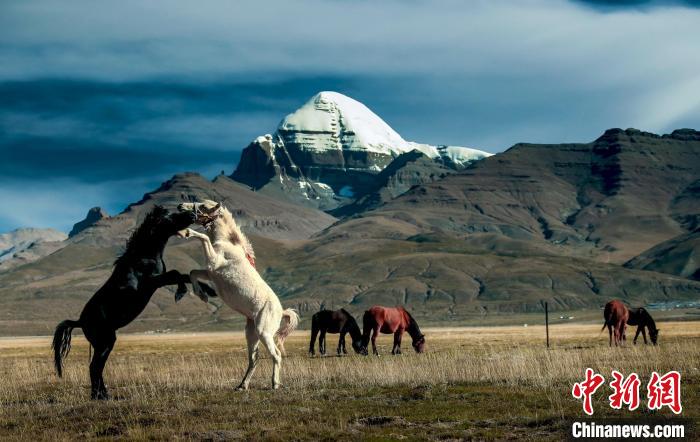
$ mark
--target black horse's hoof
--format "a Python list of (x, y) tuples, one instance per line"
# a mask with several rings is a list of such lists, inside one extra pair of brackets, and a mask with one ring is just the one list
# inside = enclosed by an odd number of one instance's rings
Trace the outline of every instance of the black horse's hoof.
[(106, 392), (102, 392), (92, 393), (91, 396), (91, 400), (109, 400), (110, 398), (109, 394), (105, 391)]
[(184, 284), (180, 285), (179, 285), (177, 290), (175, 293), (175, 302), (179, 302), (187, 293), (188, 289), (187, 288)]

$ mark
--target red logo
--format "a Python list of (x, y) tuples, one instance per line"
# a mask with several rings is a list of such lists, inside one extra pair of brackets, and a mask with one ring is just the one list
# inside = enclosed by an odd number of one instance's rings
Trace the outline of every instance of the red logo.
[[(662, 376), (653, 371), (647, 387), (647, 407), (651, 410), (658, 410), (666, 406), (676, 414), (680, 414), (682, 410), (681, 399), (681, 374), (676, 371), (671, 371)], [(613, 370), (612, 374), (613, 380), (609, 383), (613, 393), (608, 396), (610, 407), (614, 409), (621, 409), (626, 404), (630, 411), (636, 410), (640, 404), (639, 388), (641, 384), (640, 378), (636, 373), (632, 373), (626, 378), (619, 371)], [(589, 415), (593, 415), (592, 397), (601, 385), (605, 384), (605, 378), (601, 375), (596, 373), (590, 368), (586, 368), (586, 377), (584, 381), (575, 383), (572, 388), (572, 396), (577, 399), (583, 399), (583, 411)]]
[(679, 372), (675, 371), (671, 371), (661, 377), (657, 372), (652, 372), (650, 380), (647, 386), (648, 408), (652, 410), (656, 409), (660, 409), (664, 406), (668, 406), (675, 414), (680, 414), (682, 410), (680, 395), (680, 388), (681, 376)]
[(614, 409), (621, 409), (623, 404), (627, 404), (630, 411), (637, 409), (640, 403), (639, 390), (641, 382), (638, 375), (634, 373), (631, 374), (625, 379), (623, 375), (613, 369), (612, 374), (614, 379), (610, 382), (610, 386), (614, 391), (609, 397), (610, 406)]
[(593, 415), (593, 410), (591, 397), (600, 386), (605, 382), (605, 378), (601, 375), (594, 372), (591, 368), (586, 368), (586, 380), (573, 385), (572, 392), (573, 397), (579, 399), (583, 399), (583, 409), (586, 414)]

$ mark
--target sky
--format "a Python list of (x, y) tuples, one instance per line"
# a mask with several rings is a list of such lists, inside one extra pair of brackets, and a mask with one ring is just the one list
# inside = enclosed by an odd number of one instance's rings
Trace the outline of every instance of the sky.
[(273, 132), (280, 120), (321, 90), (335, 90), (363, 102), (407, 140), (436, 144), (462, 145), (499, 153), (518, 142), (589, 142), (611, 127), (631, 127), (663, 134), (682, 127), (700, 128), (700, 1), (642, 0), (604, 1), (553, 0), (405, 1), (334, 0), (210, 1), (200, 2), (123, 0), (118, 2), (18, 0), (0, 2), (0, 156), (0, 232), (20, 227), (52, 227), (66, 232), (95, 205), (114, 215), (177, 172), (196, 171), (209, 177), (233, 171), (242, 150), (255, 136)]

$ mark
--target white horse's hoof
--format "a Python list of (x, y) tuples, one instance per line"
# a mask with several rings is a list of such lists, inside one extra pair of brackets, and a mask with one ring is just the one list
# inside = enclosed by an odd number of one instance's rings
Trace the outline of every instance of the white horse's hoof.
[(234, 389), (236, 390), (234, 391), (244, 391), (248, 390), (248, 387), (244, 385), (240, 385)]
[(276, 384), (272, 386), (273, 391), (274, 390), (278, 390), (282, 388), (282, 385), (280, 384)]
[(176, 233), (178, 237), (183, 238), (188, 238), (190, 235), (190, 230), (191, 229), (187, 228), (176, 232)]

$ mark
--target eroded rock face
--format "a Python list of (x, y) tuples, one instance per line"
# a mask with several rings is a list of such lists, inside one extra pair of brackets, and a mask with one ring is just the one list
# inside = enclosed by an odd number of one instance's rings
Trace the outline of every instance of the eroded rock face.
[(313, 97), (299, 109), (283, 119), (275, 133), (258, 137), (244, 149), (238, 166), (231, 178), (255, 189), (277, 195), (281, 194), (297, 202), (328, 210), (350, 203), (376, 190), (377, 175), (401, 155), (414, 151), (420, 152), (432, 161), (455, 170), (461, 169), (472, 162), (487, 157), (488, 153), (468, 148), (453, 146), (434, 146), (406, 141), (379, 117), (361, 103), (336, 92), (321, 92)]
[(85, 218), (81, 221), (75, 224), (67, 237), (72, 237), (103, 219), (109, 218), (109, 214), (100, 207), (92, 207), (88, 212)]

